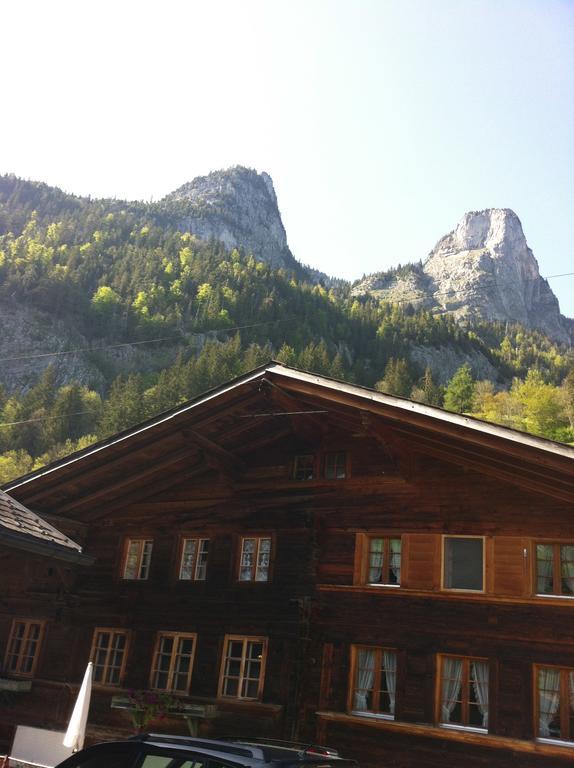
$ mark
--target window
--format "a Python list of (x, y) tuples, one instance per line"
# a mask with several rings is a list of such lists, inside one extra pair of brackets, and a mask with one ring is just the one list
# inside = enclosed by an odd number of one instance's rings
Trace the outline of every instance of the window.
[(393, 717), (395, 713), (397, 668), (397, 653), (393, 650), (380, 648), (357, 646), (351, 646), (351, 662), (352, 676), (350, 709), (353, 713), (368, 714)]
[(536, 543), (536, 588), (537, 594), (544, 594), (568, 596), (574, 596), (574, 544), (542, 543)]
[(535, 706), (537, 715), (537, 735), (541, 738), (546, 738), (564, 741), (574, 741), (574, 669), (568, 669), (552, 667), (536, 667), (535, 671), (537, 698)]
[(439, 660), (440, 676), (440, 692), (438, 721), (443, 725), (451, 726), (472, 727), (483, 730), (488, 730), (489, 699), (489, 665), (488, 660), (463, 657), (441, 656)]
[(244, 537), (242, 541), (239, 571), (239, 581), (261, 582), (265, 582), (269, 581), (269, 576), (272, 540), (271, 537)]
[(249, 637), (225, 636), (224, 653), (220, 678), (219, 695), (243, 699), (260, 699), (262, 693), (265, 667), (267, 644), (267, 639), (259, 637)]
[(182, 542), (181, 557), (179, 575), (179, 580), (202, 581), (206, 579), (209, 544), (209, 539), (184, 538)]
[(311, 453), (306, 455), (299, 455), (295, 457), (294, 464), (294, 480), (303, 481), (313, 480), (315, 476), (315, 457)]
[(44, 626), (42, 622), (26, 620), (15, 620), (12, 625), (5, 660), (5, 665), (7, 672), (16, 676), (32, 677), (37, 663)]
[(326, 452), (324, 460), (324, 475), (326, 479), (344, 479), (347, 475), (347, 454), (344, 452)]
[(103, 685), (120, 685), (123, 677), (127, 655), (128, 634), (126, 630), (106, 629), (95, 629), (91, 657), (93, 664), (93, 676), (94, 682)]
[(157, 638), (152, 669), (150, 685), (153, 689), (183, 694), (187, 694), (190, 686), (195, 648), (196, 634), (160, 633)]
[(126, 543), (124, 567), (123, 568), (123, 578), (127, 580), (147, 580), (149, 573), (153, 544), (153, 540), (147, 539), (128, 539)]
[(444, 536), (443, 541), (443, 588), (448, 589), (475, 591), (484, 591), (484, 541), (482, 537), (468, 537)]
[(401, 563), (401, 538), (390, 538), (370, 537), (368, 540), (368, 558), (366, 580), (368, 584), (400, 585)]

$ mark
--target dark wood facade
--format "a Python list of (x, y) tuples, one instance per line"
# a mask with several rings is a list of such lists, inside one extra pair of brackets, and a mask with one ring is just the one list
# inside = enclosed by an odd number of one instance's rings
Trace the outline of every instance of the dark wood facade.
[[(217, 706), (216, 717), (200, 725), (204, 734), (249, 734), (323, 741), (360, 760), (363, 767), (395, 766), (563, 766), (574, 760), (574, 737), (540, 739), (536, 668), (551, 669), (574, 670), (574, 602), (569, 596), (537, 595), (537, 544), (573, 544), (574, 449), (444, 412), (271, 364), (171, 413), (10, 485), (9, 493), (42, 515), (57, 515), (57, 525), (95, 557), (95, 565), (61, 574), (22, 574), (14, 562), (12, 582), (4, 580), (0, 618), (0, 650), (4, 653), (14, 618), (42, 620), (45, 630), (30, 693), (16, 693), (0, 715), (5, 741), (16, 723), (63, 728), (99, 629), (124, 633), (126, 646), (119, 681), (94, 688), (89, 737), (95, 739), (131, 732), (127, 713), (109, 708), (113, 696), (128, 690), (153, 687), (161, 636), (180, 633), (195, 639), (189, 701)], [(440, 673), (445, 659), (478, 660), (488, 672), (488, 727), (442, 724)], [(390, 652), (395, 664), (392, 715), (356, 709), (357, 659), (361, 648)], [(469, 536), (481, 553), (482, 589), (450, 588), (445, 569), (448, 548)], [(368, 569), (372, 540), (400, 549), (400, 584), (371, 584)], [(206, 580), (180, 579), (182, 540), (209, 540)], [(262, 555), (260, 580), (240, 581), (240, 568), (248, 546), (270, 548), (270, 563)], [(123, 578), (131, 550), (133, 567), (148, 578)], [(169, 718), (158, 728), (185, 731), (182, 719)], [(142, 563), (142, 542), (154, 542), (149, 563)], [(225, 666), (221, 659), (243, 651), (246, 656)], [(233, 695), (236, 674), (244, 695)], [(479, 705), (474, 701), (460, 704), (462, 712)]]

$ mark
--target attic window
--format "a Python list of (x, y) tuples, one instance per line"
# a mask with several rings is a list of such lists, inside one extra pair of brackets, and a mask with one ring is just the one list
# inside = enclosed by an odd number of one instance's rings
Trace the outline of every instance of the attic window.
[(325, 453), (324, 464), (324, 475), (326, 479), (344, 479), (347, 475), (347, 455), (345, 451), (341, 451), (337, 452), (329, 452)]
[(297, 455), (294, 461), (294, 472), (293, 476), (296, 481), (307, 481), (315, 479), (315, 458), (313, 454)]

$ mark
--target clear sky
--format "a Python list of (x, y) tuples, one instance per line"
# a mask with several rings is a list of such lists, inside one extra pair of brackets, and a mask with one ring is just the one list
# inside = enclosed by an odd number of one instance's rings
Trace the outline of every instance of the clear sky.
[[(4, 0), (0, 3), (2, 108), (0, 123), (0, 171), (48, 182), (74, 193), (155, 200), (197, 175), (238, 163), (269, 172), (273, 177), (291, 249), (298, 259), (336, 276), (349, 278), (425, 257), (437, 240), (453, 228), (466, 210), (508, 206), (518, 213), (543, 275), (574, 271), (574, 0), (153, 0), (38, 0)], [(550, 280), (565, 313), (574, 317), (574, 276)]]

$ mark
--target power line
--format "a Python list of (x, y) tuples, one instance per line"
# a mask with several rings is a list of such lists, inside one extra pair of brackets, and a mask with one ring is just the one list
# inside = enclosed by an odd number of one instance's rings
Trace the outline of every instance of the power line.
[[(176, 336), (160, 337), (154, 339), (126, 342), (95, 347), (77, 348), (76, 349), (44, 353), (39, 353), (0, 358), (0, 363), (29, 359), (49, 357), (56, 357), (81, 353), (96, 352), (125, 347), (168, 341), (185, 340), (181, 335)], [(192, 332), (191, 335), (196, 336), (206, 333), (215, 332), (229, 332), (289, 321), (295, 318), (295, 316), (290, 316), (285, 318), (225, 328), (213, 328), (198, 332)]]
[[(0, 363), (5, 363), (17, 361), (50, 357), (58, 357), (77, 354), (99, 352), (115, 349), (169, 341), (185, 341), (185, 337), (178, 335), (174, 336), (158, 337), (153, 339), (125, 342), (94, 347), (77, 348), (70, 350), (42, 353), (29, 354), (0, 358)], [(428, 301), (440, 296), (466, 296), (468, 291), (444, 291), (422, 296), (413, 294), (394, 299), (383, 296), (375, 297), (390, 304), (399, 304)], [(280, 323), (295, 319), (295, 316), (225, 328), (212, 328), (190, 333), (191, 336), (198, 336), (205, 333), (230, 332)], [(574, 275), (574, 271), (545, 277), (542, 279), (554, 279)], [(532, 282), (539, 278), (531, 278)], [(390, 290), (382, 288), (381, 291)]]
[(16, 421), (12, 422), (0, 423), (0, 427), (8, 427), (38, 422), (42, 422), (52, 420), (70, 418), (68, 417), (96, 413), (96, 411), (90, 410), (83, 410), (85, 411), (73, 412), (66, 414), (36, 418)]

